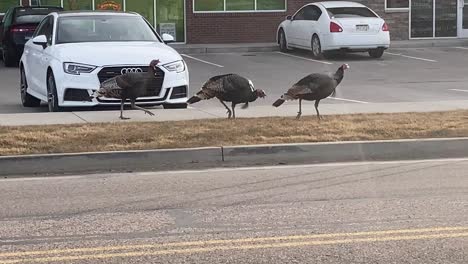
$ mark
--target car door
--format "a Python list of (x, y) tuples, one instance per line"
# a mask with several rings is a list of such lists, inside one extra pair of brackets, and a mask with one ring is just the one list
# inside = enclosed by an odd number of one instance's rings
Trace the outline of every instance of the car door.
[(303, 18), (298, 25), (297, 29), (298, 43), (301, 46), (310, 49), (312, 37), (314, 33), (319, 33), (319, 28), (318, 21), (322, 13), (321, 9), (315, 5), (309, 5), (304, 8)]
[(31, 41), (27, 43), (27, 49), (25, 49), (25, 56), (27, 56), (27, 60), (28, 68), (27, 77), (32, 90), (34, 90), (44, 96), (48, 95), (47, 94), (46, 77), (47, 67), (47, 63), (50, 58), (48, 58), (48, 52), (52, 43), (53, 21), (53, 16), (48, 16), (42, 21), (34, 35), (34, 37), (43, 35), (47, 37), (48, 42), (47, 47), (44, 48), (43, 46), (35, 44)]
[(292, 46), (296, 46), (299, 44), (298, 37), (298, 27), (303, 19), (303, 16), (304, 8), (302, 8), (293, 15), (289, 24), (286, 29), (286, 35), (288, 42), (288, 44)]

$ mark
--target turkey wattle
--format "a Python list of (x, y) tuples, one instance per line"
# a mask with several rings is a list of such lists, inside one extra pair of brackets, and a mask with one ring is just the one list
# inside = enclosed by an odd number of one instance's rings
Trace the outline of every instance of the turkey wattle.
[(130, 72), (107, 80), (101, 83), (100, 88), (94, 93), (92, 97), (102, 97), (120, 99), (121, 101), (120, 119), (130, 119), (123, 116), (124, 106), (125, 101), (129, 99), (131, 103), (131, 108), (140, 110), (152, 116), (154, 115), (152, 112), (136, 105), (136, 99), (145, 95), (148, 88), (155, 85), (157, 81), (156, 76), (156, 68), (159, 63), (159, 60), (152, 60), (149, 66), (148, 72)]
[[(214, 76), (207, 81), (199, 92), (188, 100), (188, 103), (191, 104), (216, 97), (224, 106), (227, 110), (228, 118), (235, 117), (235, 105), (243, 103), (243, 110), (249, 106), (249, 102), (253, 102), (258, 98), (264, 98), (266, 95), (264, 91), (259, 89), (255, 89), (252, 81), (236, 74), (226, 74), (224, 75)], [(232, 111), (225, 103), (224, 101), (231, 102)]]
[(340, 84), (344, 77), (344, 71), (350, 68), (348, 64), (342, 64), (334, 74), (329, 75), (317, 73), (311, 74), (305, 77), (295, 84), (283, 95), (272, 106), (278, 107), (288, 100), (294, 100), (299, 99), (299, 111), (297, 116), (298, 120), (302, 114), (302, 100), (315, 101), (315, 107), (319, 121), (321, 118), (318, 108), (320, 100), (324, 99), (336, 93), (336, 87)]

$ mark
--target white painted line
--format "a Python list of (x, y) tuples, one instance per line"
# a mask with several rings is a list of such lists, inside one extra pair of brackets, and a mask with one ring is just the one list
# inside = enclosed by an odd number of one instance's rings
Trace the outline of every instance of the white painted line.
[(468, 50), (468, 47), (454, 47), (457, 49)]
[(222, 68), (224, 68), (224, 66), (210, 62), (197, 58), (184, 54), (182, 54), (180, 55), (197, 61), (211, 65)]
[(328, 99), (332, 99), (341, 101), (356, 102), (354, 103), (368, 104), (369, 102), (362, 101), (349, 99), (342, 98), (332, 97), (328, 97)]
[(464, 92), (468, 92), (468, 90), (456, 89), (448, 89), (452, 91)]
[(391, 55), (395, 56), (399, 56), (412, 59), (424, 61), (431, 62), (438, 62), (435, 60), (428, 59), (416, 57), (400, 54), (388, 52), (385, 53)]
[(281, 52), (275, 52), (275, 53), (290, 57), (297, 58), (309, 61), (325, 64), (330, 65), (334, 64), (330, 62), (317, 60), (306, 58), (299, 56), (289, 54)]

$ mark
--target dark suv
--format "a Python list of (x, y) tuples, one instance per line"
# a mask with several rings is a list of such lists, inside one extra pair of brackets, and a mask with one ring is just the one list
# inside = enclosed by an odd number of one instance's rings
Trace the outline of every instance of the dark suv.
[(32, 36), (36, 28), (44, 17), (49, 13), (64, 10), (60, 7), (52, 6), (29, 6), (27, 7), (12, 7), (8, 9), (0, 23), (0, 47), (1, 53), (5, 66), (16, 66), (23, 52), (24, 45)]

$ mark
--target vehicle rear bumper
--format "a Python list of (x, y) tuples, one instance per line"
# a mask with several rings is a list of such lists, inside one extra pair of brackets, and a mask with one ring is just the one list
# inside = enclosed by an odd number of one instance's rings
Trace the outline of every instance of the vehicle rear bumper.
[(387, 49), (390, 47), (390, 37), (388, 32), (382, 32), (374, 35), (348, 34), (344, 34), (336, 33), (325, 35), (322, 44), (322, 51), (338, 50), (359, 51), (364, 51), (372, 49), (380, 48)]

